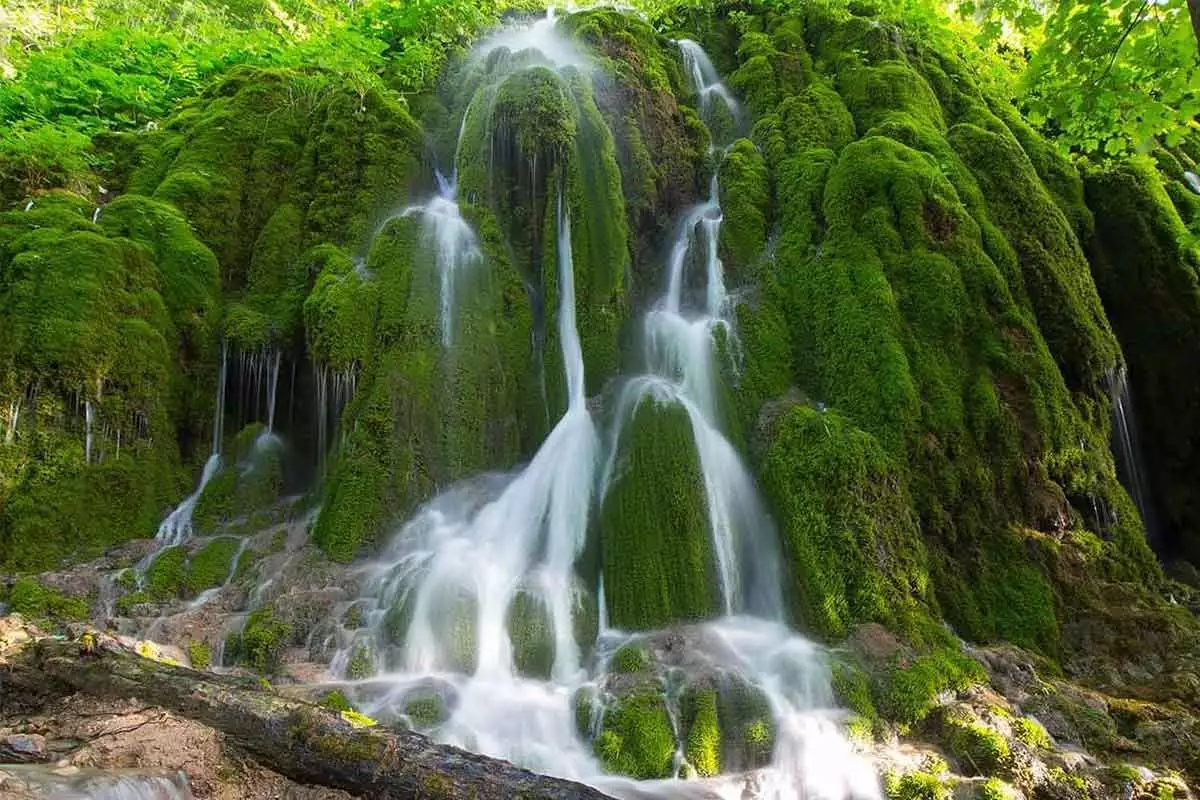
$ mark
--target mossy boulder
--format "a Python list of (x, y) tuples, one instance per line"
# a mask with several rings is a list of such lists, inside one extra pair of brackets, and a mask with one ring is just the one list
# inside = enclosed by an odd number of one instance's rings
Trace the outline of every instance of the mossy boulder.
[(674, 622), (700, 619), (717, 614), (719, 607), (712, 540), (707, 517), (703, 480), (689, 416), (684, 407), (647, 396), (630, 409), (630, 418), (623, 423), (600, 512), (600, 532), (606, 600), (612, 626), (627, 630), (649, 630)]

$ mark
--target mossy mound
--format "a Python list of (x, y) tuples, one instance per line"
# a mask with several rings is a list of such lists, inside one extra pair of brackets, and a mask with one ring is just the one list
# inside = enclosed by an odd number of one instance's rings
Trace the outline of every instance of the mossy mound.
[(92, 224), (82, 200), (66, 194), (45, 195), (31, 212), (0, 213), (0, 311), (6, 322), (0, 350), (0, 399), (7, 411), (0, 456), (0, 559), (16, 567), (48, 567), (64, 557), (87, 558), (106, 546), (151, 533), (180, 488), (179, 441), (202, 427), (211, 403), (202, 399), (203, 369), (211, 357), (216, 327), (217, 272), (215, 260), (173, 209), (145, 198), (126, 197), (112, 203), (111, 218)]
[(706, 512), (704, 486), (689, 415), (682, 406), (645, 396), (630, 411), (630, 419), (623, 425), (599, 518), (606, 601), (612, 626), (626, 630), (651, 630), (678, 621), (702, 619), (716, 614), (720, 608), (712, 539)]

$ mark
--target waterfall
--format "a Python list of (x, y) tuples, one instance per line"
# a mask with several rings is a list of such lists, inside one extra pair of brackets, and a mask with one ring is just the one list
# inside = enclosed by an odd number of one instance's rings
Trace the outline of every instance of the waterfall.
[[(752, 478), (734, 447), (721, 432), (719, 403), (718, 332), (730, 346), (736, 341), (718, 248), (722, 216), (718, 178), (713, 174), (707, 199), (686, 213), (668, 257), (666, 294), (646, 313), (643, 326), (645, 363), (649, 373), (627, 381), (618, 400), (614, 429), (601, 484), (602, 495), (608, 489), (614, 475), (623, 428), (643, 402), (680, 405), (687, 412), (699, 458), (724, 614), (749, 612), (779, 620), (784, 617), (776, 532)], [(716, 78), (706, 54), (693, 42), (684, 40), (679, 43), (698, 94), (710, 104), (720, 100), (734, 118), (741, 112), (731, 94)], [(703, 265), (704, 291), (700, 303), (689, 303), (686, 294), (688, 264), (698, 262)]]
[(446, 347), (452, 346), (456, 297), (456, 281), (463, 272), (482, 260), (475, 233), (462, 216), (457, 201), (457, 181), (454, 172), (448, 180), (439, 170), (436, 174), (438, 192), (426, 203), (402, 209), (398, 217), (419, 217), (424, 245), (432, 251), (439, 280), (439, 316), (442, 344)]
[(317, 452), (318, 465), (324, 465), (330, 449), (330, 433), (335, 430), (342, 413), (356, 392), (357, 372), (354, 366), (339, 370), (332, 370), (325, 366), (317, 366), (315, 384), (316, 392)]
[(214, 409), (212, 444), (211, 455), (219, 455), (224, 435), (224, 421), (228, 357), (228, 342), (222, 341), (221, 359), (218, 376), (217, 393)]
[(21, 408), (21, 402), (22, 398), (19, 396), (10, 401), (8, 415), (9, 421), (4, 440), (6, 444), (11, 444), (14, 442), (18, 427)]
[(93, 446), (93, 423), (94, 417), (93, 406), (89, 400), (85, 400), (85, 464), (90, 464), (92, 460), (91, 457)]
[(29, 200), (25, 206), (24, 209), (25, 212), (31, 211), (35, 204), (33, 200)]
[(1108, 384), (1113, 410), (1113, 438), (1119, 477), (1141, 515), (1148, 539), (1155, 545), (1160, 544), (1150, 495), (1147, 485), (1143, 456), (1141, 451), (1129, 382), (1126, 367), (1122, 365), (1109, 374)]
[[(412, 701), (437, 696), (448, 716), (431, 733), (436, 739), (558, 776), (588, 781), (617, 796), (803, 798), (879, 798), (878, 780), (841, 734), (828, 671), (820, 648), (788, 630), (784, 618), (776, 532), (751, 475), (721, 427), (721, 359), (737, 344), (718, 246), (722, 219), (718, 180), (712, 179), (707, 200), (685, 214), (667, 261), (665, 293), (643, 318), (645, 373), (627, 380), (617, 395), (609, 448), (602, 458), (600, 437), (588, 409), (582, 345), (577, 327), (571, 216), (560, 175), (555, 203), (558, 329), (568, 406), (527, 465), (508, 474), (483, 474), (460, 482), (431, 499), (395, 533), (377, 558), (359, 567), (361, 625), (338, 629), (330, 677), (347, 683), (362, 713), (381, 718), (405, 717)], [(760, 773), (695, 782), (669, 781), (637, 782), (605, 775), (589, 744), (577, 734), (573, 710), (575, 692), (606, 680), (613, 643), (632, 638), (608, 628), (603, 575), (595, 598), (574, 572), (585, 548), (593, 500), (612, 480), (620, 431), (643, 402), (670, 403), (685, 409), (697, 450), (725, 617), (688, 627), (720, 652), (721, 666), (761, 687), (774, 713), (777, 732), (773, 764)], [(537, 23), (506, 29), (480, 46), (479, 51), (538, 49), (557, 69), (584, 64), (573, 44), (556, 36), (552, 15)], [(434, 252), (459, 257), (469, 250), (457, 208), (432, 211), (438, 203), (454, 204), (452, 179), (433, 200), (400, 213), (419, 216), (433, 243), (454, 245)], [(737, 120), (742, 112), (697, 44), (679, 43), (705, 113)], [(548, 641), (548, 664), (536, 670), (519, 665), (524, 631), (532, 615)], [(599, 615), (602, 633), (594, 664), (586, 665), (574, 628), (585, 615)], [(443, 343), (453, 311), (453, 280), (461, 263), (448, 270), (441, 261)], [(667, 714), (678, 719), (678, 699), (666, 694)], [(525, 677), (540, 670), (549, 680)]]
[[(557, 773), (581, 776), (597, 773), (594, 761), (573, 730), (569, 693), (560, 688), (580, 681), (580, 651), (574, 636), (574, 620), (583, 592), (573, 571), (585, 542), (599, 442), (586, 402), (582, 350), (576, 325), (574, 278), (569, 215), (560, 193), (557, 206), (559, 299), (558, 327), (569, 399), (567, 410), (526, 467), (510, 477), (488, 476), (461, 484), (428, 503), (398, 534), (380, 560), (368, 568), (368, 627), (335, 657), (331, 671), (343, 670), (355, 648), (369, 645), (377, 656), (383, 648), (386, 612), (398, 604), (412, 610), (401, 656), (402, 674), (391, 677), (396, 690), (377, 705), (385, 706), (429, 674), (453, 680), (459, 696), (458, 708), (441, 730), (442, 740)], [(547, 613), (554, 649), (551, 673), (559, 686), (521, 679), (516, 673), (509, 619), (518, 597)], [(465, 649), (474, 650), (474, 664), (464, 663), (462, 642), (455, 642), (455, 633), (468, 639)]]
[[(199, 482), (194, 492), (186, 497), (160, 524), (155, 538), (161, 541), (161, 547), (168, 547), (178, 544), (192, 535), (192, 520), (195, 509), (206, 487), (219, 470), (221, 465), (221, 449), (227, 380), (228, 352), (227, 344), (223, 343), (221, 360), (218, 375), (214, 414), (212, 451), (203, 468)], [(153, 560), (155, 553), (151, 553), (139, 567), (139, 572), (143, 572)]]

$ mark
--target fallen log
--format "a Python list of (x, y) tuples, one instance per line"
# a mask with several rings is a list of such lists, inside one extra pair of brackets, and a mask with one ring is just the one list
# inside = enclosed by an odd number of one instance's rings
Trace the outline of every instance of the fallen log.
[(57, 687), (103, 697), (140, 700), (216, 729), (266, 767), (299, 782), (330, 787), (369, 798), (474, 798), (481, 800), (516, 798), (554, 800), (601, 800), (607, 796), (590, 787), (570, 781), (539, 775), (503, 761), (437, 743), (418, 733), (376, 726), (360, 727), (333, 711), (270, 691), (254, 680), (197, 671), (144, 657), (110, 641), (86, 644), (41, 638), (24, 646), (9, 662), (5, 682), (43, 695)]

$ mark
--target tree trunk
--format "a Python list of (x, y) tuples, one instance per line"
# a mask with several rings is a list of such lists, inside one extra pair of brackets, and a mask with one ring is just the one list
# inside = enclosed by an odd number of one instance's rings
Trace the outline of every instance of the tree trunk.
[(1200, 0), (1187, 0), (1190, 15), (1193, 29), (1197, 42), (1198, 52), (1200, 52)]
[(72, 691), (112, 698), (136, 698), (215, 729), (256, 758), (264, 766), (298, 782), (327, 786), (372, 798), (475, 798), (481, 800), (524, 798), (601, 800), (607, 796), (587, 786), (530, 772), (503, 761), (435, 743), (419, 733), (377, 727), (355, 728), (335, 712), (263, 689), (256, 681), (200, 672), (143, 658), (114, 644), (102, 643), (86, 656), (78, 643), (41, 639), (28, 645), (10, 661), (0, 682), (33, 695)]

